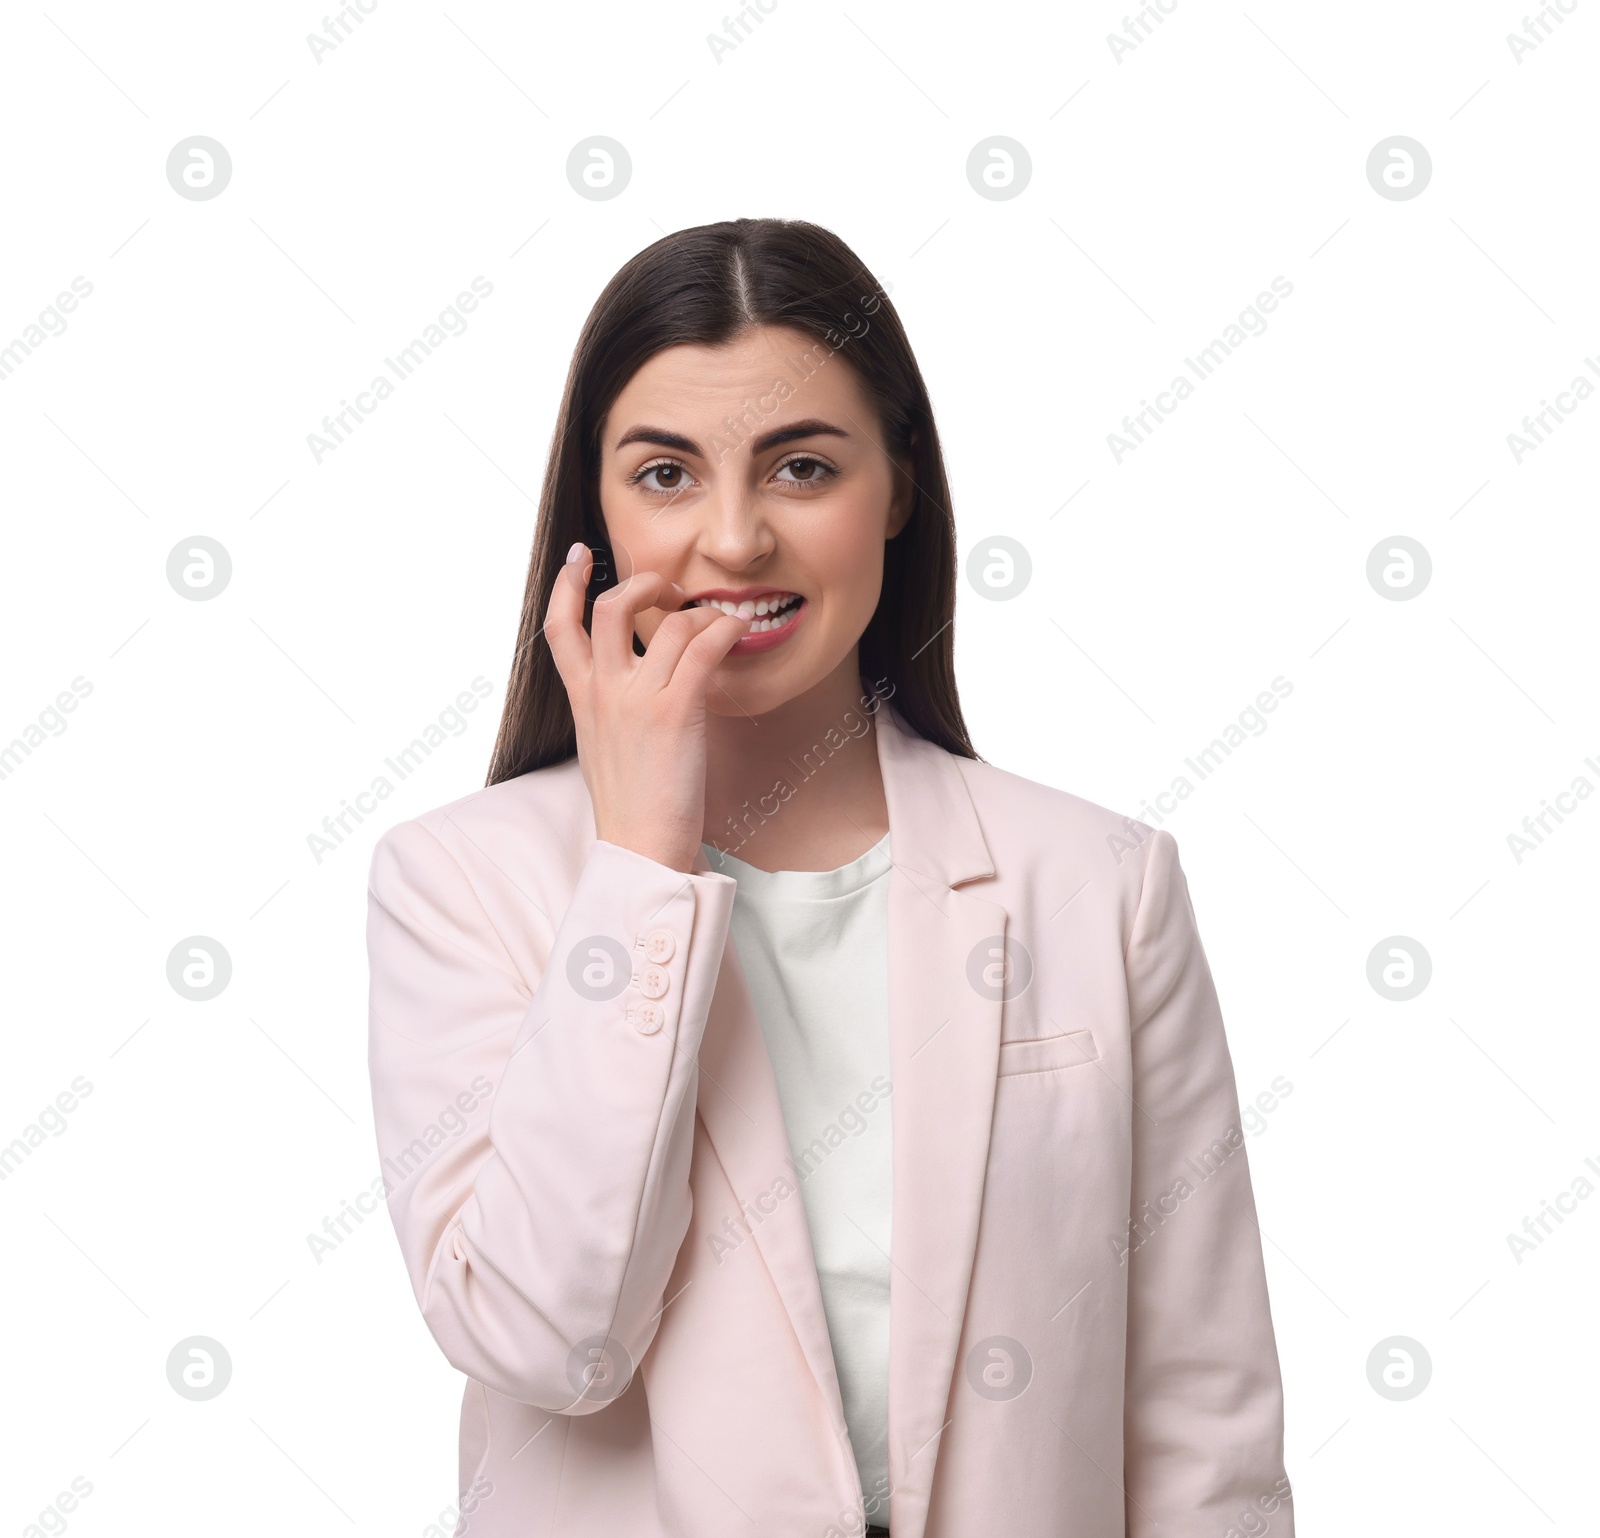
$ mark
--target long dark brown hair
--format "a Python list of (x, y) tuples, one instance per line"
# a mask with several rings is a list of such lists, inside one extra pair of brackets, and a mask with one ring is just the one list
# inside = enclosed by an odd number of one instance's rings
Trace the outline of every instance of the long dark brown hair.
[(594, 551), (594, 567), (584, 607), (587, 626), (595, 597), (618, 580), (599, 505), (600, 433), (606, 414), (633, 374), (658, 351), (680, 344), (722, 345), (753, 325), (786, 326), (818, 338), (813, 351), (824, 359), (836, 352), (851, 365), (877, 413), (890, 460), (908, 467), (915, 489), (906, 527), (886, 544), (884, 578), (879, 603), (860, 640), (860, 675), (886, 695), (910, 730), (956, 754), (975, 759), (959, 704), (952, 659), (957, 557), (948, 483), (927, 389), (898, 316), (880, 286), (842, 239), (824, 227), (798, 220), (738, 219), (676, 231), (639, 252), (614, 275), (587, 317), (572, 359), (549, 454), (507, 696), (486, 782), (490, 785), (574, 757), (577, 743), (569, 700), (541, 626), (568, 548), (580, 539)]

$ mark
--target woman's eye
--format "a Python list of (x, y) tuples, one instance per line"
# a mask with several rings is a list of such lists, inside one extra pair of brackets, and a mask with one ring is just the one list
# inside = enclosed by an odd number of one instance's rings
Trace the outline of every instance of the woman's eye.
[[(640, 487), (649, 493), (664, 496), (674, 495), (695, 484), (693, 477), (684, 465), (676, 461), (660, 460), (642, 466), (628, 477), (629, 483)], [(779, 465), (774, 477), (784, 484), (792, 484), (814, 489), (836, 477), (839, 472), (831, 465), (815, 456), (797, 455)]]
[(680, 464), (668, 461), (660, 461), (642, 466), (630, 479), (632, 483), (642, 485), (646, 490), (668, 493), (680, 491), (688, 482), (687, 470)]
[(837, 472), (830, 466), (819, 459), (806, 456), (800, 456), (784, 462), (779, 468), (779, 476), (782, 477), (784, 472), (793, 472), (791, 479), (793, 483), (815, 485), (824, 482)]

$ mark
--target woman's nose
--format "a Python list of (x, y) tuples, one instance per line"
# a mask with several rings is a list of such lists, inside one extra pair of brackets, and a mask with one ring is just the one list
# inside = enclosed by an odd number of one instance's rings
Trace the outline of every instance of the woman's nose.
[(770, 554), (776, 548), (776, 537), (760, 505), (760, 500), (741, 484), (725, 484), (701, 502), (703, 522), (698, 532), (697, 545), (701, 554), (729, 570), (742, 569)]

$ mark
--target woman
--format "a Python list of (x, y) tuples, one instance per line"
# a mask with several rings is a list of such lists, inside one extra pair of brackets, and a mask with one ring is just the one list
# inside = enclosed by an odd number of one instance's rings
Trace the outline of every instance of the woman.
[(969, 744), (953, 681), (956, 546), (941, 452), (925, 387), (893, 307), (840, 239), (809, 223), (744, 219), (671, 234), (628, 262), (597, 301), (577, 346), (551, 450), (509, 694), (487, 788), (387, 832), (370, 869), (371, 1078), (390, 1209), (424, 1319), (466, 1384), (460, 1447), (463, 1533), (825, 1537), (874, 1530), (906, 1538), (1290, 1535), (1279, 1373), (1232, 1071), (1217, 1001), (1172, 835), (982, 763)]

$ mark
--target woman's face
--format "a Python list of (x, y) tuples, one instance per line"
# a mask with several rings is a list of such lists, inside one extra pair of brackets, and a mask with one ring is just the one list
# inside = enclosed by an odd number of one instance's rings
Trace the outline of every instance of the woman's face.
[[(599, 492), (603, 518), (620, 579), (648, 569), (681, 586), (691, 604), (714, 600), (726, 607), (748, 605), (756, 621), (718, 667), (707, 705), (715, 714), (755, 716), (775, 709), (824, 681), (849, 658), (878, 604), (886, 541), (902, 529), (912, 506), (910, 468), (891, 459), (882, 445), (880, 424), (845, 357), (802, 331), (759, 326), (718, 347), (683, 345), (660, 351), (642, 366), (619, 394), (602, 426)], [(638, 614), (636, 634), (648, 645), (665, 612), (653, 607)]]

